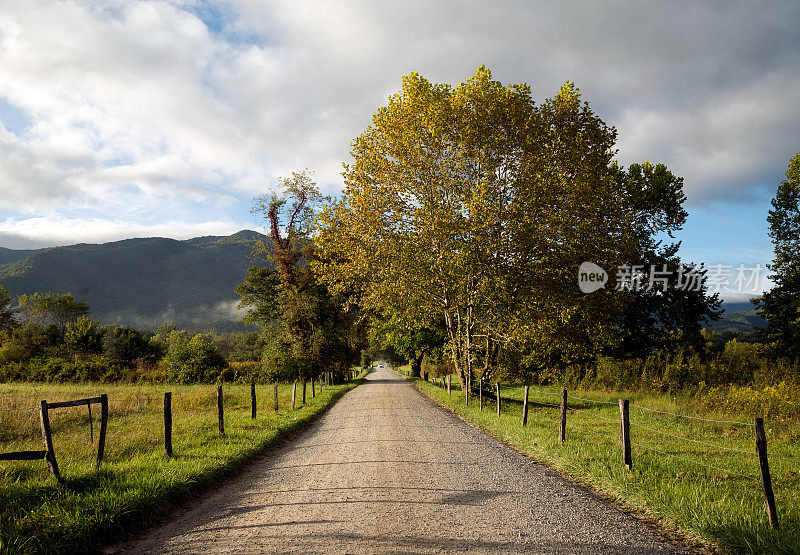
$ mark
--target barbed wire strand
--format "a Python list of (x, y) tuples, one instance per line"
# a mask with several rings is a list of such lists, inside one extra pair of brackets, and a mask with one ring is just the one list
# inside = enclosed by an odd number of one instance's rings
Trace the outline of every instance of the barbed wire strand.
[(664, 411), (641, 406), (640, 405), (630, 404), (630, 407), (636, 408), (641, 410), (674, 416), (689, 419), (717, 423), (734, 424), (748, 426), (754, 426), (754, 423), (749, 423), (737, 421), (721, 420), (708, 419)]
[(590, 399), (579, 397), (575, 395), (569, 395), (568, 393), (568, 399), (576, 399), (588, 402), (611, 405), (618, 405), (618, 403), (614, 402), (605, 401)]
[(571, 410), (577, 412), (586, 412), (597, 418), (619, 424), (620, 420), (612, 418), (610, 418), (597, 414), (592, 413), (591, 414), (590, 409), (568, 408), (568, 410)]
[(630, 421), (630, 426), (635, 427), (642, 428), (653, 432), (672, 437), (682, 440), (691, 442), (724, 450), (752, 455), (757, 454), (753, 451), (749, 451), (733, 448), (718, 445), (680, 436), (653, 428), (631, 422)]

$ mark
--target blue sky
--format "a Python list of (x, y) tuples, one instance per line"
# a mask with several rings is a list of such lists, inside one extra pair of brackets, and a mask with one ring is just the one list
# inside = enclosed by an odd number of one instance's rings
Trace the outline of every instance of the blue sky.
[[(669, 3), (621, 2), (438, 1), (376, 2), (369, 0), (270, 1), (110, 0), (99, 1), (7, 0), (0, 5), (0, 226), (0, 247), (25, 248), (146, 236), (185, 238), (259, 227), (250, 212), (251, 199), (294, 170), (309, 168), (327, 194), (339, 193), (341, 165), (348, 160), (350, 144), (409, 71), (417, 71), (434, 81), (458, 84), (485, 63), (503, 83), (529, 82), (538, 103), (554, 94), (565, 80), (573, 81), (603, 120), (618, 127), (619, 160), (626, 164), (639, 161), (663, 162), (684, 178), (690, 216), (681, 238), (684, 259), (731, 266), (768, 264), (772, 252), (765, 221), (770, 201), (791, 156), (800, 150), (800, 3), (690, 2)], [(750, 295), (726, 292), (727, 300), (742, 300)]]

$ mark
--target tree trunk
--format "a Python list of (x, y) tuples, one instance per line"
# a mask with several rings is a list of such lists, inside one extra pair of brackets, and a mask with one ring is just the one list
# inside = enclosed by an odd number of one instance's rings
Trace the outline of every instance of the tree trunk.
[(411, 361), (411, 377), (421, 377), (421, 365), (423, 360), (424, 353), (417, 356), (412, 356)]

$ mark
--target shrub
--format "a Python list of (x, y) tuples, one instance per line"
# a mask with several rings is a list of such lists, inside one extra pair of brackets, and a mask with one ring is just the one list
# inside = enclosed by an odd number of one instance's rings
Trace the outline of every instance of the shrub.
[(161, 346), (151, 333), (134, 328), (112, 325), (105, 328), (104, 353), (111, 359), (118, 363), (133, 366), (135, 361), (140, 360), (150, 363), (154, 363), (164, 355), (163, 350)]
[(70, 351), (84, 353), (93, 353), (98, 354), (103, 352), (103, 341), (104, 331), (100, 326), (99, 321), (94, 321), (86, 315), (72, 322), (67, 323), (64, 338), (65, 345)]
[(199, 334), (189, 339), (186, 332), (172, 331), (168, 338), (169, 346), (165, 361), (171, 380), (181, 384), (202, 383), (211, 383), (217, 381), (220, 377), (221, 372), (226, 366), (226, 361), (216, 348), (208, 335)]

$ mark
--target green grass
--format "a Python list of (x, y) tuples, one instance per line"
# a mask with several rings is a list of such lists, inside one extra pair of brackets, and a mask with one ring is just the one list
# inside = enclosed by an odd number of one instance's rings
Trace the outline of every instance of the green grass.
[[(553, 389), (531, 387), (528, 424), (523, 429), (521, 422), (523, 387), (501, 388), (501, 417), (497, 417), (494, 399), (484, 399), (483, 411), (479, 410), (477, 397), (467, 407), (454, 379), (452, 396), (442, 388), (418, 378), (412, 380), (415, 386), (438, 402), (492, 435), (556, 469), (570, 478), (614, 499), (648, 519), (658, 521), (663, 529), (693, 543), (724, 551), (766, 553), (800, 553), (800, 427), (767, 426), (768, 452), (780, 526), (779, 532), (769, 527), (760, 480), (752, 420), (735, 414), (710, 415), (682, 412), (680, 402), (666, 396), (629, 393), (577, 392), (570, 395), (565, 445), (559, 442), (559, 409), (560, 397)], [(629, 398), (633, 471), (625, 470), (619, 445), (619, 397)], [(714, 423), (681, 418), (644, 410), (640, 407), (721, 420), (736, 420), (745, 424)], [(578, 401), (575, 396), (601, 402)], [(651, 430), (666, 432), (676, 437), (661, 434)]]
[[(275, 414), (272, 385), (257, 386), (258, 414), (255, 420), (250, 419), (250, 385), (224, 385), (225, 436), (219, 436), (215, 386), (73, 384), (67, 385), (31, 384), (0, 384), (0, 452), (42, 449), (38, 412), (39, 400), (57, 401), (109, 394), (109, 420), (104, 461), (99, 470), (94, 468), (99, 428), (99, 405), (93, 405), (94, 444), (91, 440), (87, 406), (50, 410), (55, 453), (65, 484), (58, 486), (43, 461), (15, 462), (0, 461), (0, 552), (90, 552), (147, 525), (191, 495), (209, 487), (222, 476), (238, 468), (285, 434), (310, 420), (359, 383), (361, 379), (327, 388), (312, 399), (309, 383), (306, 405), (300, 407), (301, 389), (298, 385), (298, 409), (291, 410), (291, 384), (279, 386), (280, 410)], [(173, 457), (166, 457), (163, 442), (163, 391), (173, 391)]]

